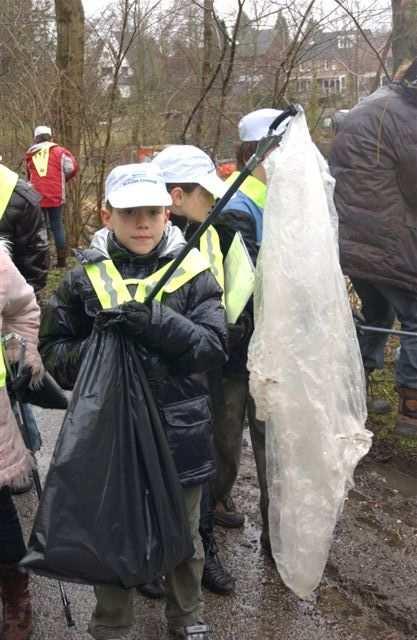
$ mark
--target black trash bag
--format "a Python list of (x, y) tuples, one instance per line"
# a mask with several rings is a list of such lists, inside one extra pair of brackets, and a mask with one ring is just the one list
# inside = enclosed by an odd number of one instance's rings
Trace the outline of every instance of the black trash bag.
[(31, 535), (28, 553), (22, 562), (23, 566), (41, 575), (87, 584), (113, 584), (127, 588), (150, 582), (157, 576), (168, 574), (182, 561), (192, 556), (193, 548), (184, 507), (182, 490), (155, 403), (148, 385), (138, 352), (131, 341), (113, 330), (92, 334), (91, 343), (81, 366), (71, 401), (60, 432)]

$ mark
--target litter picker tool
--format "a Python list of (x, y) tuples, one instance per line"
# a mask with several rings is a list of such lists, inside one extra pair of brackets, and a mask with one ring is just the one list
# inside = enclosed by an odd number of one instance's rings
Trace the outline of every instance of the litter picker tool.
[(253, 171), (265, 158), (267, 153), (278, 145), (281, 139), (283, 134), (276, 134), (275, 132), (279, 125), (289, 118), (295, 116), (298, 112), (296, 106), (290, 105), (287, 109), (280, 114), (273, 122), (270, 127), (267, 135), (259, 141), (255, 152), (250, 158), (241, 172), (234, 181), (223, 197), (219, 199), (208, 217), (198, 228), (147, 297), (145, 303), (150, 303), (170, 279), (180, 265), (191, 250), (197, 246), (201, 237), (205, 232), (215, 221), (223, 209), (245, 180)]
[[(31, 450), (35, 461), (31, 439), (30, 432), (25, 421), (25, 414), (22, 408), (22, 392), (24, 394), (20, 380), (26, 378), (25, 371), (25, 361), (26, 343), (24, 338), (14, 333), (6, 335), (2, 339), (2, 345), (4, 352), (4, 358), (8, 374), (8, 391), (14, 415), (24, 441), (26, 447)], [(58, 581), (61, 599), (68, 628), (75, 626), (71, 611), (70, 603), (64, 587), (62, 583)], [(56, 397), (54, 397), (53, 406), (59, 405), (58, 408), (65, 408), (63, 405), (66, 400), (61, 391), (53, 380), (51, 386), (54, 395), (56, 392)], [(11, 363), (7, 357), (7, 343), (13, 340), (13, 345), (20, 350), (19, 356), (15, 362)], [(33, 478), (38, 500), (40, 499), (42, 492), (42, 485), (36, 464), (32, 470)], [(43, 379), (40, 383), (41, 387), (46, 386), (50, 392), (49, 386), (52, 380), (47, 373), (46, 384)], [(39, 389), (34, 389), (35, 396)]]
[(353, 317), (356, 329), (359, 334), (370, 333), (379, 333), (383, 334), (396, 336), (401, 337), (417, 337), (417, 332), (400, 330), (374, 326), (365, 324), (365, 319), (359, 311), (353, 310)]

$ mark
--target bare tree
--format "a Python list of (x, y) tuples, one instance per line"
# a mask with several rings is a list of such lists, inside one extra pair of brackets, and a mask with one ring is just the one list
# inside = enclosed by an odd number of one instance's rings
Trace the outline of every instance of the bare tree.
[[(55, 0), (57, 35), (56, 63), (59, 74), (58, 99), (58, 120), (61, 140), (66, 147), (70, 148), (75, 155), (79, 158), (81, 145), (83, 102), (84, 88), (83, 84), (84, 66), (85, 17), (82, 0)], [(70, 192), (72, 207), (71, 215), (66, 217), (66, 222), (70, 237), (70, 242), (75, 243), (79, 236), (81, 222), (80, 213), (80, 185), (79, 178), (71, 185)]]
[(393, 28), (393, 33), (392, 44), (394, 72), (398, 70), (400, 66), (407, 64), (417, 57), (417, 0), (391, 0), (392, 4)]

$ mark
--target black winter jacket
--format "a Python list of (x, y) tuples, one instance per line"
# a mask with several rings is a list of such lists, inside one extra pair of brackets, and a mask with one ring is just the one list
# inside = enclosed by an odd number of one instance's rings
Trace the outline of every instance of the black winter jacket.
[(49, 264), (49, 253), (46, 226), (42, 211), (39, 206), (40, 196), (24, 181), (19, 179), (6, 209), (0, 221), (0, 235), (10, 242), (13, 261), (20, 272), (36, 292), (43, 288), (46, 284)]
[[(211, 434), (212, 414), (208, 391), (207, 372), (225, 364), (227, 334), (224, 309), (221, 303), (222, 292), (211, 273), (204, 271), (175, 292), (164, 297), (163, 304), (153, 302), (151, 323), (135, 346), (140, 352), (161, 417), (181, 482), (185, 486), (201, 484), (214, 475), (215, 467), (212, 452), (212, 438)], [(82, 265), (67, 273), (57, 291), (46, 306), (40, 332), (40, 349), (45, 365), (62, 387), (69, 389), (73, 387), (84, 351), (88, 346), (88, 339), (92, 331), (94, 318), (102, 308)], [(164, 253), (162, 243), (149, 256), (137, 256), (118, 244), (112, 234), (107, 243), (109, 255), (124, 279), (131, 278), (143, 279), (160, 268), (175, 256), (179, 248)], [(78, 255), (83, 262), (97, 262), (107, 257), (93, 248)]]

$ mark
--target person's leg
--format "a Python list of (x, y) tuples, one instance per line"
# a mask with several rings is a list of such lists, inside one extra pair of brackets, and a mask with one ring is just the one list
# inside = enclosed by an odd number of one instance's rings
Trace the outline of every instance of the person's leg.
[(97, 586), (94, 588), (96, 599), (96, 606), (88, 626), (88, 632), (97, 640), (105, 640), (115, 638), (121, 638), (129, 632), (134, 621), (133, 606), (133, 590), (128, 590), (115, 586)]
[(185, 507), (194, 548), (193, 557), (179, 564), (172, 573), (166, 577), (166, 606), (165, 611), (170, 633), (180, 638), (185, 637), (184, 628), (201, 623), (201, 618), (203, 606), (201, 585), (204, 563), (204, 551), (199, 531), (200, 509), (202, 490), (201, 486), (183, 488)]
[[(400, 341), (401, 345), (399, 357), (396, 364), (396, 382), (400, 399), (399, 406), (399, 413), (396, 426), (397, 432), (402, 435), (417, 437), (417, 335), (415, 336), (401, 336)], [(417, 333), (417, 294), (393, 287), (381, 286), (380, 290), (389, 300), (392, 305), (401, 324), (401, 330)]]
[[(384, 369), (384, 352), (388, 334), (373, 332), (361, 332), (358, 336), (365, 372), (367, 396), (367, 407), (369, 412), (382, 415), (391, 412), (390, 402), (383, 398), (374, 397), (371, 374), (376, 369)], [(378, 287), (368, 282), (360, 280), (353, 280), (354, 287), (362, 301), (362, 313), (366, 324), (374, 327), (390, 329), (395, 321), (395, 311), (389, 300)]]
[(65, 248), (65, 231), (63, 219), (63, 205), (57, 207), (52, 207), (47, 209), (49, 218), (50, 225), (56, 247), (57, 250)]
[(18, 564), (25, 554), (26, 549), (17, 513), (11, 495), (10, 491), (6, 486), (0, 490), (0, 588), (3, 607), (3, 619), (2, 640), (28, 640), (32, 630), (32, 611), (30, 595), (28, 585), (28, 575), (22, 570), (18, 569)]
[(269, 498), (267, 480), (266, 458), (265, 437), (265, 423), (256, 418), (256, 407), (253, 399), (250, 395), (248, 403), (248, 417), (252, 446), (254, 454), (257, 472), (258, 481), (260, 492), (260, 508), (262, 520), (262, 525), (261, 544), (266, 551), (270, 551), (269, 524), (268, 510), (269, 508)]
[(212, 484), (213, 497), (216, 505), (215, 520), (216, 524), (232, 528), (239, 527), (244, 524), (244, 517), (234, 511), (230, 495), (238, 474), (240, 463), (244, 423), (248, 394), (248, 380), (246, 375), (235, 375), (223, 378), (224, 398), (223, 410), (216, 417), (214, 423), (214, 444), (217, 470), (216, 477)]
[(232, 593), (235, 588), (235, 580), (231, 574), (225, 569), (220, 559), (214, 532), (214, 508), (215, 506), (210, 484), (206, 483), (203, 487), (202, 492), (200, 522), (200, 533), (204, 548), (205, 558), (202, 583), (205, 588), (214, 593), (225, 595)]
[[(383, 328), (390, 329), (393, 325), (395, 318), (395, 311), (390, 301), (384, 294), (384, 290), (366, 281), (353, 278), (352, 283), (356, 292), (361, 300), (362, 306), (361, 312), (365, 319), (367, 325)], [(387, 334), (377, 333), (365, 332), (358, 336), (364, 367), (368, 371), (372, 371), (375, 369), (383, 369), (384, 365), (384, 351), (388, 336)]]
[(53, 235), (57, 253), (57, 266), (63, 269), (66, 265), (66, 245), (65, 230), (63, 218), (63, 213), (64, 207), (62, 204), (61, 206), (48, 208), (45, 210), (47, 211), (51, 230)]

